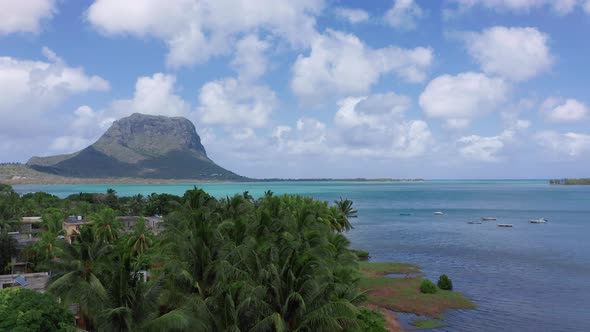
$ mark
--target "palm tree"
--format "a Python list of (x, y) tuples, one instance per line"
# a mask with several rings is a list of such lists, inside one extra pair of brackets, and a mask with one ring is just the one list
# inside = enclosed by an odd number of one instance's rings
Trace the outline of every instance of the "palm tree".
[(116, 213), (113, 209), (109, 208), (104, 208), (96, 214), (92, 216), (91, 224), (95, 230), (94, 232), (97, 240), (105, 244), (113, 244), (120, 234), (123, 229), (123, 223), (117, 219)]
[(65, 244), (65, 248), (63, 256), (59, 258), (58, 264), (61, 271), (53, 276), (48, 287), (48, 292), (64, 300), (67, 305), (79, 305), (79, 323), (82, 328), (92, 329), (97, 323), (97, 319), (104, 307), (108, 299), (107, 292), (105, 286), (99, 277), (101, 258), (104, 258), (112, 248), (96, 240), (93, 227), (83, 226), (75, 238), (73, 244)]

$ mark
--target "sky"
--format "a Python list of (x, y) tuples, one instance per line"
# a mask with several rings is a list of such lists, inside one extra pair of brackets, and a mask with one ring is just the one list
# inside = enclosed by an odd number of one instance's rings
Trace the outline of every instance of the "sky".
[(70, 153), (92, 144), (115, 120), (136, 113), (186, 117), (194, 123), (211, 160), (241, 175), (260, 178), (303, 178), (334, 177), (458, 179), (589, 177), (590, 159), (590, 0), (380, 0), (362, 1), (312, 0), (0, 0), (0, 162), (26, 162), (30, 157)]

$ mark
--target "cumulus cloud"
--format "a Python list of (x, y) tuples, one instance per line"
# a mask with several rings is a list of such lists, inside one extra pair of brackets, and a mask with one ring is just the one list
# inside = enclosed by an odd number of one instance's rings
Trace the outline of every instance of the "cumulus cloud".
[(260, 77), (266, 72), (268, 59), (267, 61), (265, 54), (271, 45), (267, 41), (261, 40), (254, 33), (246, 36), (237, 42), (235, 56), (231, 64), (234, 69), (238, 72), (240, 79), (245, 80), (254, 80)]
[(158, 115), (191, 117), (190, 105), (174, 92), (176, 79), (174, 75), (169, 75), (157, 73), (151, 76), (139, 77), (136, 82), (133, 98), (113, 101), (109, 107), (96, 111), (85, 105), (76, 109), (72, 115), (67, 135), (59, 136), (52, 141), (50, 148), (53, 152), (67, 153), (76, 151), (90, 144), (99, 138), (110, 126), (114, 121), (135, 113)]
[(570, 132), (566, 133), (561, 133), (554, 131), (542, 131), (535, 136), (538, 144), (551, 152), (560, 155), (566, 155), (573, 158), (579, 157), (586, 153), (590, 152), (590, 135), (588, 134)]
[(0, 2), (0, 36), (8, 34), (20, 32), (33, 33), (38, 33), (41, 29), (41, 25), (42, 21), (51, 19), (56, 12), (56, 0), (38, 0), (16, 1), (4, 0)]
[(161, 73), (157, 73), (151, 76), (139, 77), (136, 83), (134, 95), (132, 99), (117, 100), (112, 103), (108, 113), (118, 118), (126, 116), (135, 113), (171, 116), (186, 116), (190, 107), (180, 96), (175, 93), (175, 87), (176, 77), (173, 75), (169, 75)]
[(277, 126), (274, 130), (272, 136), (279, 151), (289, 154), (317, 154), (328, 153), (329, 149), (327, 145), (327, 130), (325, 124), (313, 118), (302, 118), (297, 121), (295, 128), (288, 126)]
[(238, 34), (262, 29), (285, 40), (294, 48), (307, 47), (317, 33), (315, 29), (316, 17), (322, 10), (324, 6), (323, 0), (304, 0), (300, 1), (280, 0), (262, 0), (258, 1), (240, 0), (172, 0), (166, 1), (146, 0), (135, 6), (126, 1), (112, 0), (95, 0), (88, 10), (86, 15), (92, 25), (106, 35), (130, 35), (140, 37), (153, 37), (164, 41), (168, 46), (167, 64), (173, 68), (205, 62), (211, 57), (228, 53), (232, 48), (233, 41)]
[(422, 120), (406, 120), (404, 113), (411, 107), (411, 102), (408, 97), (391, 92), (386, 94), (377, 94), (359, 98), (348, 98), (339, 102), (340, 107), (334, 117), (334, 122), (338, 135), (338, 142), (344, 145), (344, 150), (354, 155), (407, 158), (415, 157), (423, 155), (432, 141), (432, 135), (428, 125)]
[(404, 80), (411, 82), (420, 82), (425, 79), (426, 73), (433, 61), (433, 53), (431, 49), (420, 47), (412, 49), (405, 49), (393, 46), (377, 49), (373, 49), (367, 46), (356, 36), (328, 29), (325, 34), (319, 36), (313, 41), (310, 54), (306, 56), (299, 56), (293, 67), (294, 76), (291, 82), (291, 87), (296, 95), (307, 102), (316, 102), (328, 96), (345, 96), (365, 94), (369, 91), (371, 86), (377, 82), (382, 75), (393, 73)]
[[(457, 140), (459, 147), (459, 151), (462, 156), (467, 159), (486, 162), (497, 162), (501, 160), (500, 154), (505, 147), (512, 141), (515, 135), (515, 130), (511, 129), (505, 129), (500, 135), (494, 136), (488, 136), (488, 137), (476, 135), (464, 136)], [(516, 127), (519, 127), (525, 123), (521, 123)], [(517, 128), (521, 130), (525, 128)]]
[(423, 11), (419, 5), (413, 0), (394, 0), (393, 6), (387, 11), (384, 17), (386, 23), (391, 26), (398, 29), (411, 30), (416, 28), (416, 21), (424, 15)]
[(509, 85), (500, 78), (492, 78), (480, 73), (467, 72), (456, 75), (442, 75), (432, 80), (426, 87), (419, 98), (419, 103), (427, 116), (434, 118), (439, 118), (445, 120), (448, 126), (454, 128), (467, 127), (473, 118), (486, 113), (497, 110), (507, 99), (510, 89)]
[(258, 128), (266, 126), (270, 118), (271, 113), (275, 109), (278, 102), (275, 93), (269, 88), (265, 86), (253, 84), (233, 78), (226, 78), (228, 79), (219, 80), (206, 83), (201, 89), (199, 95), (199, 101), (200, 105), (198, 108), (200, 119), (204, 124), (212, 124), (249, 127)]
[(24, 60), (8, 57), (0, 57), (0, 91), (2, 91), (0, 98), (0, 129), (7, 132), (12, 131), (17, 123), (22, 127), (30, 123), (30, 119), (41, 115), (53, 109), (70, 96), (91, 91), (104, 91), (109, 89), (109, 83), (104, 79), (98, 76), (90, 76), (86, 74), (83, 68), (69, 66), (49, 49), (44, 49), (44, 53), (50, 56), (50, 62)]
[(566, 99), (558, 97), (549, 97), (541, 104), (541, 111), (545, 116), (546, 120), (550, 122), (559, 123), (576, 122), (585, 119), (590, 112), (589, 108), (583, 103), (575, 99)]
[(515, 81), (524, 81), (550, 69), (554, 61), (547, 44), (549, 37), (535, 28), (522, 28), (497, 26), (486, 29), (479, 33), (466, 33), (463, 37), (469, 53), (487, 74), (497, 75)]
[(339, 17), (346, 20), (351, 23), (355, 24), (367, 21), (369, 18), (369, 14), (365, 10), (352, 8), (340, 7), (334, 8), (334, 14)]
[(525, 13), (529, 13), (531, 10), (546, 7), (548, 7), (559, 15), (565, 15), (571, 13), (574, 9), (578, 1), (579, 0), (452, 0), (448, 2), (452, 5), (445, 9), (443, 13), (445, 17), (450, 18), (466, 12), (474, 7), (478, 6), (500, 12)]

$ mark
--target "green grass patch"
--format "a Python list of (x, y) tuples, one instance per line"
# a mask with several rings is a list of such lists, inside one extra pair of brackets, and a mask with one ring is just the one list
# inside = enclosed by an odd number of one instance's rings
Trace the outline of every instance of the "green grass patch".
[(418, 330), (431, 329), (443, 327), (448, 326), (448, 325), (442, 322), (437, 320), (425, 319), (416, 319), (412, 321), (409, 324), (415, 327), (410, 330)]
[[(467, 299), (464, 295), (455, 291), (439, 290), (434, 294), (423, 294), (420, 290), (420, 285), (423, 279), (421, 275), (415, 276), (421, 272), (416, 265), (400, 263), (360, 263), (363, 274), (360, 281), (360, 289), (366, 292), (369, 303), (395, 311), (412, 313), (424, 316), (437, 317), (448, 309), (472, 309), (476, 307), (474, 303)], [(385, 275), (393, 273), (412, 274), (414, 275), (400, 278), (393, 278)]]
[(359, 262), (359, 266), (361, 271), (365, 274), (373, 276), (381, 276), (389, 274), (417, 274), (421, 272), (418, 265), (406, 263), (388, 262)]

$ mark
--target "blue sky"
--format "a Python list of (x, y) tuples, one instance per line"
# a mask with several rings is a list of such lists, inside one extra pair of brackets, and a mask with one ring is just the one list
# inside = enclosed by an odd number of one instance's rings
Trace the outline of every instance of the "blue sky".
[(590, 154), (590, 100), (588, 96), (590, 45), (590, 0), (384, 0), (376, 1), (280, 0), (152, 0), (138, 1), (6, 0), (0, 4), (0, 162), (25, 161), (31, 156), (72, 153), (94, 142), (113, 121), (135, 112), (187, 117), (194, 122), (210, 157), (221, 165), (248, 177), (527, 178), (587, 176)]

